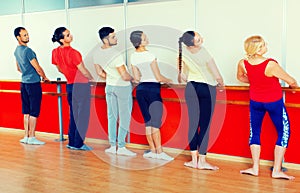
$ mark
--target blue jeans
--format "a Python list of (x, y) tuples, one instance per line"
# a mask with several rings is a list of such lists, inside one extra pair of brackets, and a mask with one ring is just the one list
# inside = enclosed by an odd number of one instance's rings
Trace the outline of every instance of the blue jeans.
[[(107, 110), (108, 122), (108, 134), (109, 142), (111, 146), (116, 146), (116, 141), (118, 141), (118, 147), (121, 148), (125, 146), (125, 139), (129, 130), (130, 122), (131, 118), (132, 104), (132, 86), (116, 86), (106, 85), (105, 91), (106, 95)], [(117, 135), (117, 122), (119, 118), (118, 131), (118, 138), (116, 137)]]
[(68, 135), (69, 139), (69, 146), (80, 148), (84, 143), (84, 141), (88, 127), (89, 123), (90, 112), (91, 90), (89, 83), (75, 83), (73, 84), (67, 84), (66, 91), (67, 89), (67, 96), (68, 102), (70, 109), (70, 118)]

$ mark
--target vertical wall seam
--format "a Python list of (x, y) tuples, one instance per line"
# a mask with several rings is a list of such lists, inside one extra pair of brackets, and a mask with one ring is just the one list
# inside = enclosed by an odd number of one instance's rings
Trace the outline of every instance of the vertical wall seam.
[(21, 11), (20, 9), (21, 13), (21, 20), (22, 26), (25, 26), (25, 22), (24, 17), (25, 9), (24, 0), (20, 0), (21, 2)]
[(198, 10), (197, 12), (198, 4), (198, 0), (194, 0), (194, 18), (195, 16), (194, 23), (195, 21), (194, 26), (194, 30), (197, 31), (198, 31), (197, 25), (198, 21)]
[(65, 7), (66, 21), (67, 28), (70, 28), (70, 23), (69, 8), (69, 0), (65, 0)]
[[(281, 0), (283, 1), (282, 4), (282, 18), (282, 44), (281, 53), (282, 57), (281, 61), (281, 65), (284, 70), (288, 70), (286, 68), (286, 64), (287, 56), (286, 58), (287, 52), (286, 53), (287, 47), (287, 1), (285, 0)], [(281, 81), (281, 86), (285, 86), (286, 83), (282, 80)], [(283, 99), (285, 103), (285, 92), (283, 92)]]
[[(287, 54), (286, 49), (287, 51), (287, 1), (285, 0), (281, 0), (283, 1), (282, 8), (283, 6), (282, 10), (283, 14), (282, 12), (282, 43), (281, 54), (282, 58), (281, 63), (282, 68), (286, 70), (286, 66)], [(284, 84), (286, 83), (282, 82), (282, 86), (286, 85)]]
[(124, 0), (123, 2), (124, 12), (124, 31), (125, 47), (125, 62), (128, 67), (128, 54), (127, 56), (128, 52), (127, 49), (128, 45), (126, 40), (127, 38), (127, 29), (128, 13), (127, 15), (128, 11), (128, 0)]

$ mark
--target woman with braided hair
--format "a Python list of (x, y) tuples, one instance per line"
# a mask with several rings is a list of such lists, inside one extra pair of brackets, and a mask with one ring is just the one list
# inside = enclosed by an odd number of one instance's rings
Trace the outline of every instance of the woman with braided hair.
[[(178, 80), (180, 84), (183, 81), (187, 82), (185, 93), (185, 97), (188, 108), (189, 122), (189, 126), (188, 135), (190, 151), (191, 151), (192, 161), (184, 163), (184, 166), (201, 169), (216, 170), (219, 168), (210, 164), (206, 160), (206, 156), (209, 140), (210, 124), (214, 109), (216, 100), (216, 86), (222, 87), (224, 86), (223, 79), (212, 57), (202, 45), (203, 39), (197, 32), (191, 31), (186, 31), (179, 39), (179, 69)], [(186, 46), (182, 49), (182, 42)]]

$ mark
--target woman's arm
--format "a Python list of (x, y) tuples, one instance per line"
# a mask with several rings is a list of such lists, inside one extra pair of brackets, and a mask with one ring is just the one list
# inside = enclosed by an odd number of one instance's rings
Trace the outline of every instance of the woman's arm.
[(220, 87), (224, 87), (224, 84), (223, 79), (214, 60), (213, 57), (212, 59), (208, 61), (208, 66), (211, 71), (212, 72), (214, 76), (216, 81), (218, 82), (218, 86)]
[[(187, 72), (186, 65), (183, 59), (181, 62), (181, 72), (179, 72), (179, 70), (178, 71), (179, 73), (178, 74), (178, 78), (177, 76), (178, 83), (182, 83), (182, 82), (186, 83), (187, 81)], [(179, 68), (179, 59), (178, 61), (178, 68)]]
[(247, 72), (246, 72), (244, 64), (244, 60), (243, 59), (239, 61), (237, 71), (237, 79), (242, 82), (245, 83), (249, 83), (249, 80), (247, 76)]
[(139, 83), (142, 75), (140, 71), (136, 66), (132, 65), (130, 66), (132, 66), (132, 70), (133, 74), (134, 82)]
[(276, 77), (284, 81), (292, 88), (297, 88), (298, 86), (297, 81), (286, 72), (282, 69), (282, 68), (277, 62), (271, 61), (270, 61), (267, 66), (265, 70), (265, 75), (269, 77), (275, 76)]
[(157, 63), (157, 62), (156, 58), (150, 65), (151, 65), (151, 68), (157, 81), (159, 82), (166, 83), (172, 83), (172, 80), (167, 78), (161, 74)]
[(82, 61), (81, 63), (77, 65), (78, 70), (87, 78), (91, 81), (94, 81), (94, 79), (86, 67), (84, 65)]

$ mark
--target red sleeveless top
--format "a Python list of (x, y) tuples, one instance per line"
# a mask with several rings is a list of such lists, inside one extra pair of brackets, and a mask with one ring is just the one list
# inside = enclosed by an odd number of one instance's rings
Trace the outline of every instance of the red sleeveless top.
[(278, 100), (282, 98), (283, 95), (281, 86), (277, 77), (268, 77), (265, 75), (265, 71), (266, 67), (269, 62), (269, 61), (273, 61), (277, 62), (276, 60), (272, 59), (267, 59), (261, 63), (256, 65), (252, 65), (246, 60), (244, 60), (245, 67), (247, 71), (247, 75), (249, 80), (250, 86), (250, 99), (259, 102), (273, 102)]

